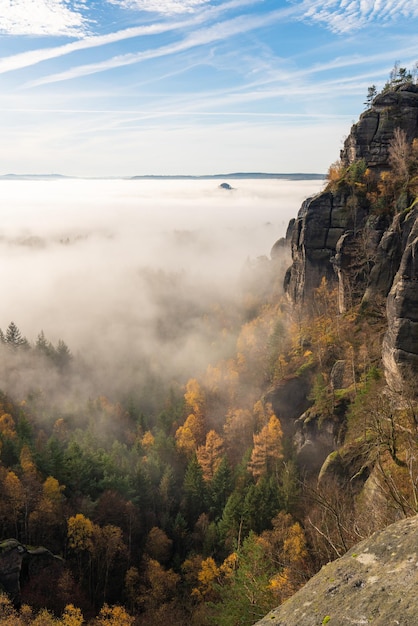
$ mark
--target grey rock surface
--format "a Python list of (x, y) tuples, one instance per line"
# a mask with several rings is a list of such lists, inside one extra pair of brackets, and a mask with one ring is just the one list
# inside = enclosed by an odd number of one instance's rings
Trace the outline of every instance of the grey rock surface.
[(387, 168), (388, 160), (389, 145), (396, 127), (405, 130), (407, 138), (410, 142), (418, 135), (418, 85), (405, 84), (399, 86), (393, 90), (380, 94), (375, 98), (371, 107), (361, 115), (359, 121), (351, 127), (351, 131), (344, 143), (344, 147), (341, 153), (341, 158), (344, 164), (348, 165), (358, 159), (365, 159), (369, 167), (376, 168)]
[(387, 312), (388, 328), (383, 342), (382, 355), (386, 378), (390, 387), (398, 391), (405, 391), (405, 384), (414, 395), (418, 394), (415, 375), (418, 370), (418, 215), (411, 215), (412, 225), (406, 245), (404, 249), (400, 265), (387, 299)]
[[(335, 191), (327, 190), (304, 202), (291, 229), (292, 263), (285, 278), (285, 289), (292, 301), (300, 304), (309, 302), (313, 290), (319, 286), (323, 277), (340, 288), (340, 307), (342, 311), (361, 300), (370, 285), (378, 285), (386, 297), (398, 268), (402, 252), (402, 245), (395, 224), (391, 229), (391, 222), (388, 216), (370, 216), (368, 202), (359, 195), (354, 199), (349, 189), (343, 187)], [(364, 159), (369, 169), (378, 173), (389, 168), (389, 146), (397, 127), (405, 131), (407, 140), (411, 143), (418, 135), (418, 85), (406, 84), (376, 97), (371, 107), (361, 115), (358, 122), (354, 124), (341, 152), (341, 163), (347, 167), (357, 160)], [(379, 257), (379, 267), (374, 270), (375, 261)]]
[(257, 626), (319, 626), (326, 624), (333, 626), (418, 626), (418, 515), (395, 523), (358, 544), (341, 558), (325, 566), (301, 589), (282, 605), (257, 622)]
[(7, 594), (15, 606), (19, 606), (21, 601), (21, 591), (20, 582), (22, 567), (25, 560), (30, 560), (34, 558), (40, 558), (45, 566), (53, 560), (63, 560), (53, 554), (45, 548), (39, 547), (30, 549), (25, 546), (15, 539), (7, 539), (0, 542), (0, 586)]

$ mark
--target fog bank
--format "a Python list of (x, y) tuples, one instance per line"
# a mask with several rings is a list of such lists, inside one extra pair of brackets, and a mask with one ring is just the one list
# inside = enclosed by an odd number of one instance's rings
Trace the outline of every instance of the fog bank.
[(192, 372), (220, 354), (228, 342), (215, 339), (230, 322), (239, 304), (239, 278), (247, 260), (269, 254), (273, 243), (285, 233), (289, 219), (295, 216), (303, 199), (322, 189), (322, 181), (248, 180), (228, 181), (236, 189), (226, 190), (218, 188), (219, 180), (80, 180), (66, 179), (43, 181), (0, 181), (1, 214), (0, 235), (0, 277), (3, 290), (0, 325), (4, 331), (12, 319), (29, 341), (34, 342), (41, 329), (53, 344), (62, 338), (74, 353), (93, 365), (103, 384), (116, 386), (133, 376), (141, 377), (139, 364), (145, 360), (165, 376)]

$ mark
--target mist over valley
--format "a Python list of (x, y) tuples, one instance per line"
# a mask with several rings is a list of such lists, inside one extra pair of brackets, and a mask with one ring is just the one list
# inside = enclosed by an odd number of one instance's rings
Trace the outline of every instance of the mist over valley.
[(40, 332), (54, 345), (62, 339), (74, 357), (71, 377), (67, 375), (64, 390), (50, 374), (43, 376), (39, 367), (26, 369), (25, 375), (11, 376), (9, 366), (1, 367), (0, 388), (21, 398), (30, 391), (47, 387), (57, 395), (76, 394), (80, 401), (105, 393), (113, 396), (140, 390), (154, 380), (180, 383), (228, 354), (235, 348), (236, 334), (245, 317), (245, 291), (281, 288), (282, 274), (271, 280), (270, 249), (277, 239), (284, 236), (289, 219), (295, 216), (302, 200), (320, 190), (323, 181), (249, 180), (231, 181), (233, 189), (225, 190), (214, 180), (96, 180), (59, 179), (55, 180), (1, 180), (0, 185), (3, 218), (0, 232), (1, 280), (6, 298), (1, 309), (0, 326), (4, 332), (12, 320), (31, 344), (35, 343)]

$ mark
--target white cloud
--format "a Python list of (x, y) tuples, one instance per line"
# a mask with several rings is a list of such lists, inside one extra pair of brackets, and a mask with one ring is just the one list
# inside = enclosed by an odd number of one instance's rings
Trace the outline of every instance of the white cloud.
[(154, 58), (159, 58), (189, 50), (196, 47), (206, 45), (248, 32), (287, 17), (293, 14), (293, 8), (275, 10), (268, 14), (246, 15), (219, 23), (196, 31), (186, 38), (175, 43), (144, 51), (115, 56), (103, 62), (74, 67), (66, 71), (51, 75), (29, 82), (26, 86), (31, 87), (58, 82), (130, 65)]
[(47, 60), (61, 57), (74, 52), (98, 47), (141, 36), (161, 34), (182, 27), (187, 26), (188, 23), (184, 21), (180, 23), (158, 24), (134, 27), (118, 31), (103, 35), (88, 36), (73, 42), (59, 46), (29, 51), (6, 57), (0, 58), (0, 74), (11, 71), (28, 67)]
[(298, 5), (303, 11), (302, 19), (324, 25), (330, 30), (336, 33), (344, 33), (360, 29), (373, 22), (384, 23), (400, 18), (405, 19), (412, 19), (418, 17), (418, 0), (387, 0), (383, 2), (379, 0), (337, 0), (317, 1), (307, 0)]
[[(226, 11), (247, 6), (253, 4), (254, 0), (231, 0), (218, 6), (209, 7), (205, 12), (176, 21), (165, 22), (143, 25), (120, 30), (101, 35), (88, 35), (70, 43), (58, 46), (37, 49), (0, 58), (0, 74), (32, 66), (51, 59), (58, 58), (79, 51), (99, 47), (133, 38), (151, 35), (158, 35), (203, 23), (208, 19), (217, 18)], [(13, 33), (8, 34), (18, 34), (19, 25), (16, 20)], [(0, 0), (0, 12), (2, 8), (2, 3), (8, 4), (10, 0)], [(0, 32), (2, 22), (0, 16)], [(49, 31), (49, 35), (55, 34)], [(20, 0), (23, 5), (24, 0)]]
[(87, 27), (87, 21), (77, 9), (68, 7), (68, 3), (63, 0), (0, 0), (0, 32), (10, 35), (26, 35), (79, 36), (85, 32)]
[(119, 5), (124, 8), (135, 10), (161, 13), (162, 14), (169, 14), (193, 12), (196, 9), (208, 4), (209, 0), (109, 0), (110, 3)]

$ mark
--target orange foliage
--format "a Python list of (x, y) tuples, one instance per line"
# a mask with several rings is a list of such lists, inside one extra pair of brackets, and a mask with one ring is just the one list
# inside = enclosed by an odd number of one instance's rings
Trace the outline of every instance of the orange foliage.
[(258, 479), (269, 471), (277, 470), (277, 464), (279, 460), (283, 458), (282, 441), (283, 433), (279, 419), (273, 414), (272, 414), (267, 425), (263, 427), (260, 433), (253, 435), (254, 446), (248, 466), (249, 471), (253, 474), (254, 478)]
[(155, 438), (150, 430), (146, 431), (141, 440), (141, 444), (143, 448), (147, 451), (152, 448), (155, 442)]
[(180, 426), (177, 430), (175, 436), (177, 448), (188, 456), (190, 456), (195, 452), (198, 445), (203, 443), (204, 437), (204, 422), (203, 417), (192, 413), (187, 418), (183, 426)]
[(334, 184), (340, 181), (344, 175), (345, 169), (343, 165), (339, 159), (330, 165), (327, 173), (326, 178), (331, 184), (334, 183)]
[(206, 441), (205, 445), (199, 446), (196, 452), (198, 461), (203, 471), (203, 476), (206, 481), (210, 481), (213, 477), (221, 462), (222, 458), (224, 441), (214, 430), (210, 430), (206, 436)]
[(134, 618), (128, 614), (124, 608), (120, 606), (115, 606), (111, 607), (105, 604), (100, 611), (98, 616), (94, 622), (94, 626), (132, 626), (134, 622)]
[(219, 576), (220, 571), (212, 557), (209, 557), (202, 561), (200, 570), (198, 574), (198, 586), (192, 590), (192, 595), (196, 596), (200, 599), (209, 599), (213, 593), (213, 585)]
[(201, 416), (203, 412), (205, 401), (204, 393), (200, 385), (196, 379), (190, 379), (187, 383), (184, 398), (188, 406), (192, 409), (193, 413), (197, 416)]

